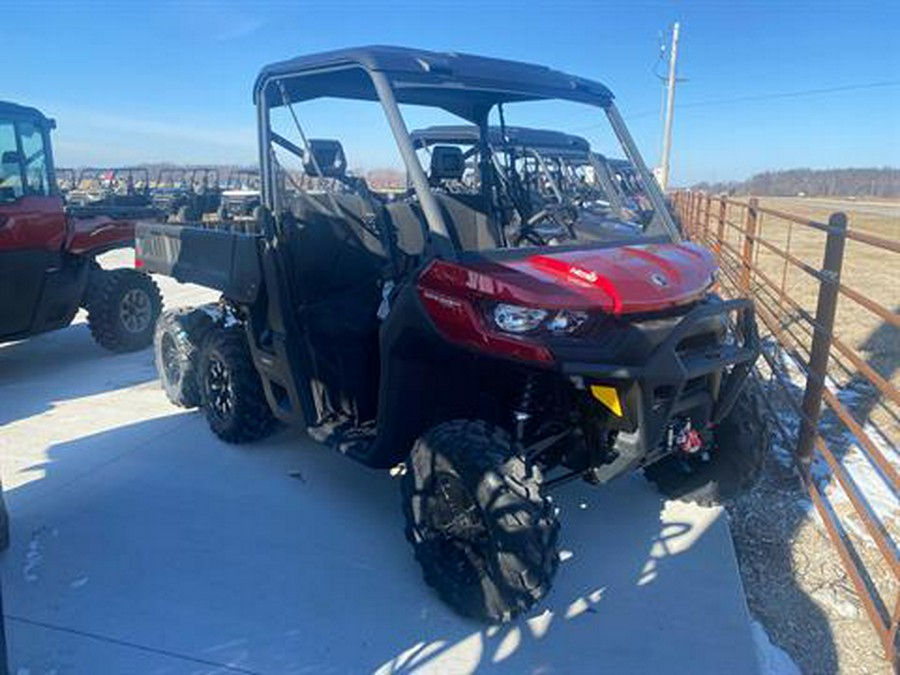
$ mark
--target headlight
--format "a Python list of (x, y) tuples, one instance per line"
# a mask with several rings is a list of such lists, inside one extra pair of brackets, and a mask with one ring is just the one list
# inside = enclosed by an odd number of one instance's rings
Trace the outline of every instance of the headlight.
[(493, 319), (496, 326), (507, 333), (520, 334), (532, 332), (542, 327), (549, 332), (557, 335), (570, 334), (578, 328), (588, 319), (587, 312), (579, 311), (561, 310), (554, 313), (545, 309), (533, 308), (501, 303), (493, 308)]
[(553, 333), (558, 334), (568, 334), (573, 332), (587, 320), (588, 316), (586, 312), (580, 311), (572, 311), (562, 310), (546, 322), (547, 329)]
[(526, 333), (539, 327), (548, 314), (546, 310), (501, 303), (494, 308), (493, 317), (495, 324), (503, 331), (517, 334)]

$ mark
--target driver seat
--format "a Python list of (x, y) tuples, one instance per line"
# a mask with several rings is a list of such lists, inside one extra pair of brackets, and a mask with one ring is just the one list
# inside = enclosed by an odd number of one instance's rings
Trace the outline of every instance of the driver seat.
[(347, 164), (345, 155), (341, 144), (338, 140), (324, 139), (309, 139), (308, 144), (308, 150), (304, 152), (303, 162), (304, 171), (307, 175), (315, 177), (319, 175), (317, 168), (321, 171), (322, 177), (340, 179), (345, 177)]
[(446, 187), (449, 182), (461, 182), (465, 168), (465, 162), (462, 150), (455, 146), (436, 145), (432, 148), (429, 173), (429, 183), (435, 187)]
[(490, 225), (488, 208), (484, 198), (479, 194), (447, 190), (448, 184), (461, 183), (465, 169), (465, 157), (461, 148), (454, 146), (437, 145), (432, 148), (429, 176), (429, 181), (432, 186), (441, 189), (434, 194), (457, 245), (465, 251), (474, 251), (495, 248), (499, 245)]

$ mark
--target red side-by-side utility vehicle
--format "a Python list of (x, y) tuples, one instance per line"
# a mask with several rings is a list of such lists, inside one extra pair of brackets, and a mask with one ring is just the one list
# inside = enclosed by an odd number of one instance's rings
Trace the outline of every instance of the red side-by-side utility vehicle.
[(162, 303), (158, 287), (148, 275), (134, 269), (103, 270), (96, 261), (97, 256), (113, 249), (133, 246), (135, 221), (148, 216), (147, 209), (105, 204), (82, 206), (67, 205), (56, 187), (50, 133), (56, 123), (34, 108), (0, 101), (0, 342), (8, 342), (70, 325), (79, 308), (87, 308), (90, 331), (100, 345), (114, 351), (129, 351), (149, 346)]

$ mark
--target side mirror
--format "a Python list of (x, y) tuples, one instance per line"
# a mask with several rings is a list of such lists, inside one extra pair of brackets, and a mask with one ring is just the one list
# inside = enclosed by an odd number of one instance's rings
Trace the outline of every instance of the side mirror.
[(22, 163), (22, 159), (21, 154), (17, 151), (5, 151), (0, 158), (0, 164), (9, 165), (19, 165)]

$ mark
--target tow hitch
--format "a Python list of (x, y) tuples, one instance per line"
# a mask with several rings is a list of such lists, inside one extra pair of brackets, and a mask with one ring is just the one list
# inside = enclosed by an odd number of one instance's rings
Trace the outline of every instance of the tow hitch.
[(704, 461), (708, 461), (709, 457), (707, 436), (709, 432), (701, 431), (695, 428), (689, 418), (681, 418), (674, 421), (668, 428), (666, 438), (666, 446), (667, 452), (686, 457), (693, 458), (697, 457)]

